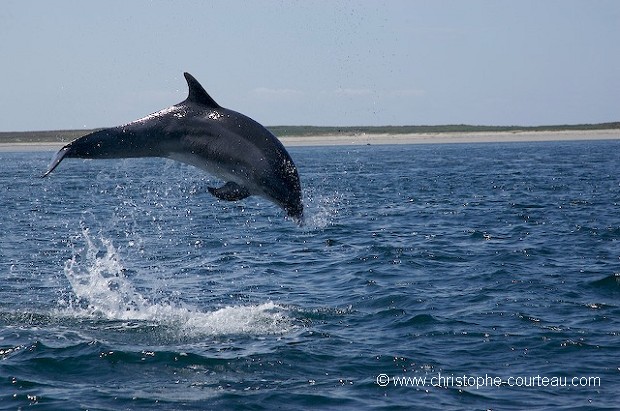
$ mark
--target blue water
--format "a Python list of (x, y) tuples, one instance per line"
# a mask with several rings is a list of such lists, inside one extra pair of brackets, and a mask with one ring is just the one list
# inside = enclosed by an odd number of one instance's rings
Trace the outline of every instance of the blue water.
[(620, 141), (290, 148), (304, 186), (307, 224), (301, 228), (283, 218), (281, 210), (257, 197), (237, 203), (222, 203), (208, 194), (207, 185), (218, 183), (196, 168), (161, 159), (66, 161), (48, 178), (40, 180), (52, 153), (0, 153), (0, 409), (114, 410), (249, 409), (553, 409), (618, 409), (620, 398)]

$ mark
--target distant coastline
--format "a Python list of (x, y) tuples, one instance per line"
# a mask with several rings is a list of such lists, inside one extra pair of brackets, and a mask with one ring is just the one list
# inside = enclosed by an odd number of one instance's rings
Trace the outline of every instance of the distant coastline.
[(530, 126), (492, 126), (459, 124), (453, 125), (419, 125), (397, 126), (355, 126), (351, 127), (295, 126), (273, 126), (267, 128), (278, 137), (288, 137), (334, 135), (386, 134), (392, 135), (415, 134), (458, 133), (489, 133), (512, 132), (549, 132), (572, 131), (607, 130), (620, 130), (620, 122), (611, 122), (607, 123), (564, 125)]
[[(267, 127), (287, 146), (351, 145), (394, 144), (470, 143), (481, 142), (555, 141), (568, 140), (591, 140), (620, 139), (620, 122), (609, 123), (566, 125), (534, 126), (485, 126), (463, 125), (419, 126), (380, 126), (338, 127), (308, 126), (275, 126)], [(93, 131), (92, 129), (29, 131), (25, 132), (0, 132), (0, 151), (54, 151), (71, 141)]]
[[(276, 137), (299, 137), (380, 134), (398, 135), (409, 134), (463, 133), (544, 132), (605, 130), (620, 130), (620, 122), (611, 122), (607, 123), (564, 125), (530, 126), (502, 126), (458, 125), (420, 125), (398, 126), (349, 126), (345, 127), (331, 126), (271, 126), (267, 127)], [(53, 143), (65, 143), (98, 129), (72, 129), (68, 130), (30, 131), (8, 132), (0, 132), (0, 143), (34, 143), (38, 142)]]

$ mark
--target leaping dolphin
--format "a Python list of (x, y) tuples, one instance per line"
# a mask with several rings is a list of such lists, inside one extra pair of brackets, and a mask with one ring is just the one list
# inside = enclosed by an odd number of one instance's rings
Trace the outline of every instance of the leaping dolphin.
[(266, 198), (279, 206), (298, 223), (303, 223), (303, 209), (301, 187), (297, 170), (289, 154), (279, 140), (259, 123), (244, 115), (222, 107), (214, 101), (196, 79), (188, 73), (184, 73), (189, 89), (188, 98), (180, 103), (124, 125), (99, 130), (79, 138), (64, 146), (54, 157), (43, 177), (49, 175), (65, 157), (101, 159), (148, 157), (158, 157), (169, 158), (201, 168), (226, 182), (221, 188), (207, 187), (210, 193), (221, 200), (234, 201), (256, 195)]

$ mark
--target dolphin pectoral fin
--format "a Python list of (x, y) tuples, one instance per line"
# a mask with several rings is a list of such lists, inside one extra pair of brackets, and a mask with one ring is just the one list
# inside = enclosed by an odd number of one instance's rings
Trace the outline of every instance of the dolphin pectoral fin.
[(48, 167), (47, 171), (41, 176), (42, 178), (47, 176), (48, 175), (58, 166), (70, 149), (70, 145), (66, 145), (56, 153), (56, 154), (52, 161)]
[(220, 188), (208, 187), (209, 192), (213, 195), (219, 199), (227, 201), (236, 201), (244, 199), (250, 196), (249, 191), (245, 188), (234, 182), (228, 182)]

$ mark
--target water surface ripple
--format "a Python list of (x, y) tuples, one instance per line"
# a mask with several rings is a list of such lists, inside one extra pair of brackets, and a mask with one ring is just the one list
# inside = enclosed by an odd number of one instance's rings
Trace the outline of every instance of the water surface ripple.
[[(161, 159), (67, 161), (48, 179), (40, 179), (51, 153), (2, 153), (0, 211), (0, 411), (35, 405), (40, 409), (144, 410), (317, 408), (324, 409), (617, 409), (620, 377), (620, 141), (290, 148), (301, 175), (309, 221), (300, 229), (271, 204), (255, 197), (238, 203), (222, 203), (207, 193), (210, 177), (194, 168)], [(470, 383), (486, 376), (499, 378), (499, 383), (476, 387)], [(551, 378), (569, 385), (554, 387)]]

